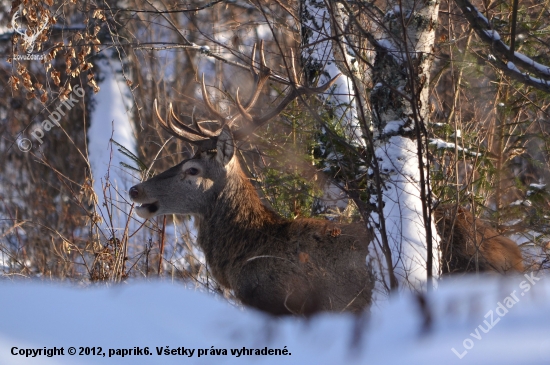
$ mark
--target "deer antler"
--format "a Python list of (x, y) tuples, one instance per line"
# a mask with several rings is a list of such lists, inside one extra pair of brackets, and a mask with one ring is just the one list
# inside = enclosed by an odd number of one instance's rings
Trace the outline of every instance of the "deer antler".
[[(298, 83), (298, 79), (295, 66), (294, 57), (294, 53), (291, 48), (291, 56), (290, 83), (292, 90), (277, 106), (269, 112), (263, 115), (254, 117), (247, 112), (251, 107), (250, 101), (245, 108), (240, 102), (238, 89), (236, 95), (236, 104), (240, 113), (249, 124), (233, 132), (235, 140), (240, 140), (244, 138), (276, 116), (291, 102), (295, 99), (301, 96), (307, 96), (324, 92), (330, 88), (341, 74), (339, 74), (320, 87), (314, 88), (306, 87)], [(267, 69), (269, 73), (265, 76), (261, 75), (262, 70), (261, 68), (259, 78), (263, 85), (271, 75), (269, 69)], [(262, 42), (260, 53), (262, 59), (262, 63), (265, 64), (263, 48)], [(257, 99), (259, 92), (253, 96)], [(255, 102), (257, 100), (252, 97), (251, 101)]]
[[(272, 111), (260, 116), (252, 116), (249, 112), (257, 101), (266, 82), (272, 75), (272, 71), (266, 64), (262, 40), (260, 44), (260, 63), (257, 70), (255, 64), (256, 45), (255, 44), (252, 53), (250, 70), (255, 80), (252, 94), (244, 106), (240, 101), (238, 88), (235, 99), (239, 114), (226, 118), (214, 108), (207, 92), (203, 73), (201, 85), (201, 89), (205, 107), (215, 120), (205, 121), (198, 121), (192, 116), (190, 125), (184, 123), (176, 116), (170, 103), (165, 120), (160, 115), (155, 98), (154, 109), (162, 127), (172, 135), (198, 146), (200, 150), (212, 149), (216, 147), (217, 138), (225, 125), (232, 127), (238, 118), (242, 117), (248, 124), (233, 132), (235, 140), (242, 140), (258, 128), (280, 113), (289, 103), (298, 97), (322, 93), (332, 86), (340, 74), (335, 77), (325, 84), (316, 88), (310, 88), (299, 84), (294, 61), (294, 54), (291, 49), (290, 83), (292, 90)], [(217, 121), (220, 126), (214, 131), (202, 127), (200, 123)]]

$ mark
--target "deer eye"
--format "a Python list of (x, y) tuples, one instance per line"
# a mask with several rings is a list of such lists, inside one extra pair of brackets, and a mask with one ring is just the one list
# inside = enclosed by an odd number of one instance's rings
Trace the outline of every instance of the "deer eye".
[(200, 171), (196, 168), (192, 167), (186, 170), (186, 174), (188, 175), (192, 175), (193, 176), (198, 174), (199, 172)]

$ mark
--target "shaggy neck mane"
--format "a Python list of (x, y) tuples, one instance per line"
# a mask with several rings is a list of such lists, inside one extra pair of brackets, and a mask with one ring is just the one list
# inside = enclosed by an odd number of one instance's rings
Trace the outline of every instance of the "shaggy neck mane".
[[(255, 244), (250, 246), (250, 242), (263, 241), (275, 231), (285, 227), (290, 222), (279, 216), (271, 210), (263, 205), (254, 187), (244, 174), (236, 160), (234, 160), (228, 169), (227, 183), (217, 197), (215, 202), (209, 209), (198, 221), (198, 242), (210, 263), (216, 262), (224, 266), (227, 262), (245, 258)], [(224, 272), (223, 268), (217, 270)], [(216, 278), (223, 281), (223, 278)], [(218, 260), (214, 258), (220, 256)], [(216, 268), (212, 268), (215, 273)]]
[(241, 229), (260, 229), (267, 225), (279, 223), (284, 219), (270, 209), (263, 205), (255, 188), (244, 174), (237, 161), (236, 160), (229, 170), (227, 183), (223, 190), (218, 196), (210, 218), (213, 216), (221, 218), (222, 222), (226, 222), (226, 225), (233, 225), (237, 226)]

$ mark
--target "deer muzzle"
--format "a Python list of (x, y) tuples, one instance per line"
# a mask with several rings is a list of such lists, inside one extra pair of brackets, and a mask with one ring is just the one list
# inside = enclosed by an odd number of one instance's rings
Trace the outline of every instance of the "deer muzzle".
[(141, 183), (130, 188), (129, 193), (131, 199), (136, 203), (141, 204), (136, 207), (136, 213), (142, 218), (146, 219), (151, 218), (155, 216), (159, 209), (159, 204), (157, 200), (148, 198), (144, 192)]

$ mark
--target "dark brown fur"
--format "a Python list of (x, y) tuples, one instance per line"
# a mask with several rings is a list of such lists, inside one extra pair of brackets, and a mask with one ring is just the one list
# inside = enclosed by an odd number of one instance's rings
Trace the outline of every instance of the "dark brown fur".
[(210, 208), (211, 212), (198, 221), (199, 243), (204, 251), (214, 277), (223, 285), (234, 290), (235, 294), (243, 303), (274, 314), (306, 314), (326, 310), (342, 310), (359, 311), (370, 304), (373, 281), (366, 265), (367, 248), (371, 238), (361, 224), (337, 225), (327, 221), (312, 219), (287, 220), (280, 217), (262, 204), (254, 188), (239, 170), (234, 185), (222, 191), (216, 203)]
[(301, 314), (306, 315), (319, 311), (358, 311), (370, 305), (374, 279), (366, 263), (369, 245), (373, 235), (365, 229), (363, 224), (337, 225), (326, 220), (306, 219), (287, 220), (263, 205), (255, 189), (243, 173), (232, 147), (230, 132), (219, 137), (218, 150), (199, 153), (194, 157), (131, 189), (130, 193), (133, 200), (144, 204), (136, 209), (141, 216), (147, 218), (162, 214), (195, 214), (198, 231), (198, 243), (204, 252), (209, 269), (217, 281), (225, 287), (233, 290), (235, 294), (243, 303), (273, 314)]
[(442, 259), (442, 274), (461, 272), (476, 272), (476, 258), (478, 272), (492, 271), (501, 273), (520, 272), (524, 270), (522, 257), (519, 247), (511, 240), (503, 236), (479, 219), (475, 219), (475, 236), (474, 232), (474, 217), (470, 212), (461, 207), (457, 210), (455, 206), (444, 205), (435, 210), (435, 216), (439, 232), (443, 238), (441, 243)]

